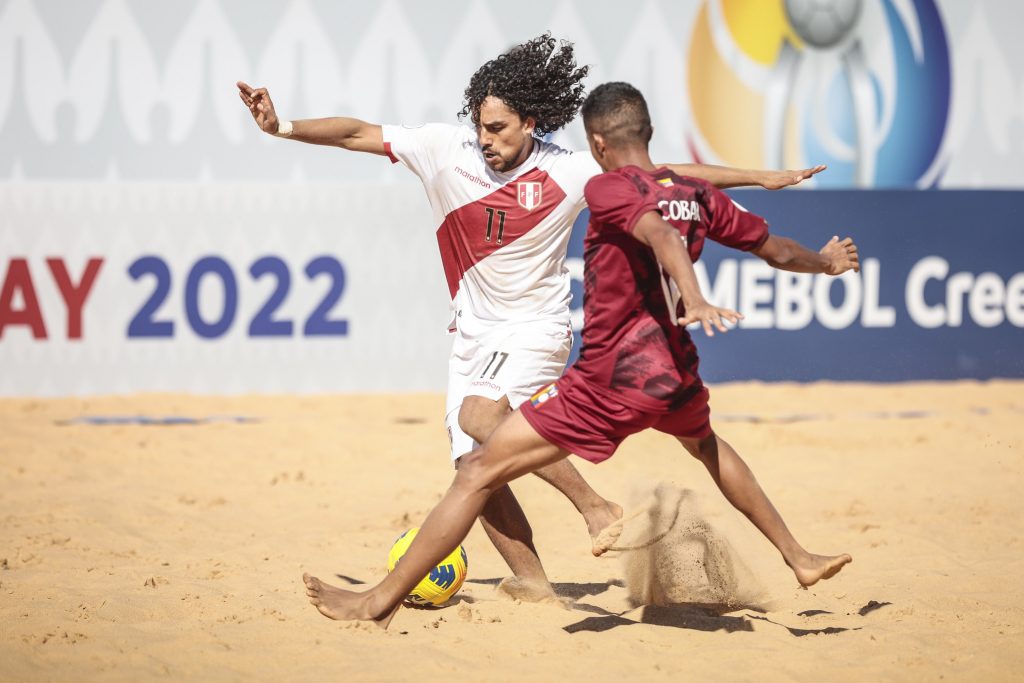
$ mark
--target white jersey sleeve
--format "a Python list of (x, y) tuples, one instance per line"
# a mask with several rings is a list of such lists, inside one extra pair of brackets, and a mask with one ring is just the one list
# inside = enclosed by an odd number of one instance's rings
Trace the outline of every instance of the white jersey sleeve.
[(587, 206), (584, 196), (584, 188), (589, 180), (603, 171), (589, 151), (565, 152), (560, 158), (559, 162), (555, 167), (554, 172), (559, 182), (565, 189), (567, 197), (577, 198), (577, 210), (581, 210)]
[(383, 125), (382, 130), (385, 149), (393, 163), (401, 162), (427, 183), (443, 168), (445, 162), (450, 156), (455, 145), (461, 144), (464, 134), (464, 127), (440, 123), (431, 123), (417, 126)]

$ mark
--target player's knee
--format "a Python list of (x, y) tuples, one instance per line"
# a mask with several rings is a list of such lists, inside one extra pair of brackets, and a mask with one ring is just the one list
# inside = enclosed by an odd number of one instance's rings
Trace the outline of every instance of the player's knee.
[(455, 479), (453, 486), (468, 494), (481, 493), (489, 494), (499, 487), (496, 483), (497, 474), (488, 464), (485, 447), (481, 446), (460, 458)]
[(458, 419), (458, 423), (461, 430), (480, 443), (484, 442), (500, 421), (504, 413), (501, 406), (497, 403), (492, 401), (481, 401), (467, 400), (460, 408)]
[(707, 436), (702, 438), (679, 438), (681, 443), (692, 456), (700, 460), (705, 460), (716, 457), (718, 449), (717, 444), (717, 438), (713, 432)]
[(478, 442), (484, 440), (480, 438), (476, 412), (470, 406), (463, 406), (460, 410), (458, 418), (458, 424), (460, 429)]

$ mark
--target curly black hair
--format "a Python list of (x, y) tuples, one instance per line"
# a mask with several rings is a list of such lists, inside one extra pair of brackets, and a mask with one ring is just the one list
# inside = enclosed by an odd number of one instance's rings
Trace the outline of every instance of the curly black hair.
[(541, 136), (562, 128), (576, 116), (584, 100), (584, 86), (581, 82), (588, 72), (589, 66), (577, 67), (571, 42), (555, 40), (548, 32), (511, 49), (485, 64), (476, 71), (464, 93), (464, 107), (458, 115), (460, 120), (469, 114), (474, 124), (478, 124), (481, 104), (490, 95), (501, 100), (522, 118), (532, 117), (536, 120), (535, 135)]

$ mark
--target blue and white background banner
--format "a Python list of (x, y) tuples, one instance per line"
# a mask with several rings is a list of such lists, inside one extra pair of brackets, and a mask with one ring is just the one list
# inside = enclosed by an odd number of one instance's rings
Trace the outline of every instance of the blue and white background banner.
[[(865, 270), (837, 281), (775, 273), (755, 261), (709, 247), (699, 268), (710, 297), (747, 315), (741, 328), (709, 341), (697, 336), (708, 380), (887, 380), (1024, 376), (1021, 290), (1024, 267), (1024, 46), (1024, 4), (998, 1), (912, 0), (645, 0), (625, 11), (621, 3), (563, 0), (350, 3), (324, 0), (142, 2), (127, 0), (0, 0), (0, 396), (181, 391), (207, 393), (443, 390), (448, 347), (445, 291), (428, 208), (416, 177), (382, 159), (282, 141), (259, 133), (234, 93), (236, 79), (268, 87), (285, 118), (349, 115), (376, 122), (455, 121), (465, 85), (476, 67), (506, 47), (547, 30), (575, 42), (580, 60), (593, 66), (588, 84), (627, 79), (646, 92), (656, 127), (652, 150), (657, 161), (697, 160), (747, 167), (830, 165), (808, 191), (735, 191), (741, 204), (768, 217), (773, 230), (818, 247), (834, 233), (854, 235), (861, 247)], [(579, 293), (583, 216), (578, 222), (568, 262)], [(578, 121), (554, 136), (565, 147), (586, 148)]]
[(0, 253), (7, 255), (0, 298), (0, 395), (120, 393), (149, 390), (209, 393), (439, 390), (445, 382), (447, 292), (433, 234), (423, 225), (430, 206), (414, 186), (333, 188), (328, 186), (155, 184), (13, 185), (0, 189), (0, 214), (16, 225), (27, 226), (21, 239), (6, 231), (0, 239)]
[(1024, 240), (1020, 193), (995, 191), (888, 191), (819, 191), (811, 193), (733, 193), (745, 207), (770, 218), (772, 230), (818, 248), (833, 234), (855, 236), (860, 249), (862, 269), (836, 278), (779, 272), (760, 261), (714, 245), (704, 253), (702, 289), (720, 305), (734, 307), (746, 315), (737, 329), (702, 342), (703, 331), (692, 331), (702, 352), (704, 374), (711, 382), (738, 379), (787, 380), (893, 380), (1024, 377)]

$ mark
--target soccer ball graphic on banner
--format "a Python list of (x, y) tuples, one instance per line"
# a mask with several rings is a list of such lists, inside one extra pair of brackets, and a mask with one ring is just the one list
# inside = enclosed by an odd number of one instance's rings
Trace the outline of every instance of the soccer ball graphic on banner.
[(861, 10), (861, 0), (785, 0), (785, 10), (791, 25), (801, 39), (815, 48), (826, 48), (835, 46), (848, 36), (856, 24)]
[[(407, 603), (418, 606), (440, 605), (448, 601), (458, 592), (466, 578), (468, 563), (466, 552), (461, 544), (425, 576), (406, 598)], [(389, 574), (396, 567), (419, 531), (418, 526), (407, 531), (397, 538), (390, 550), (388, 557), (388, 568)]]

